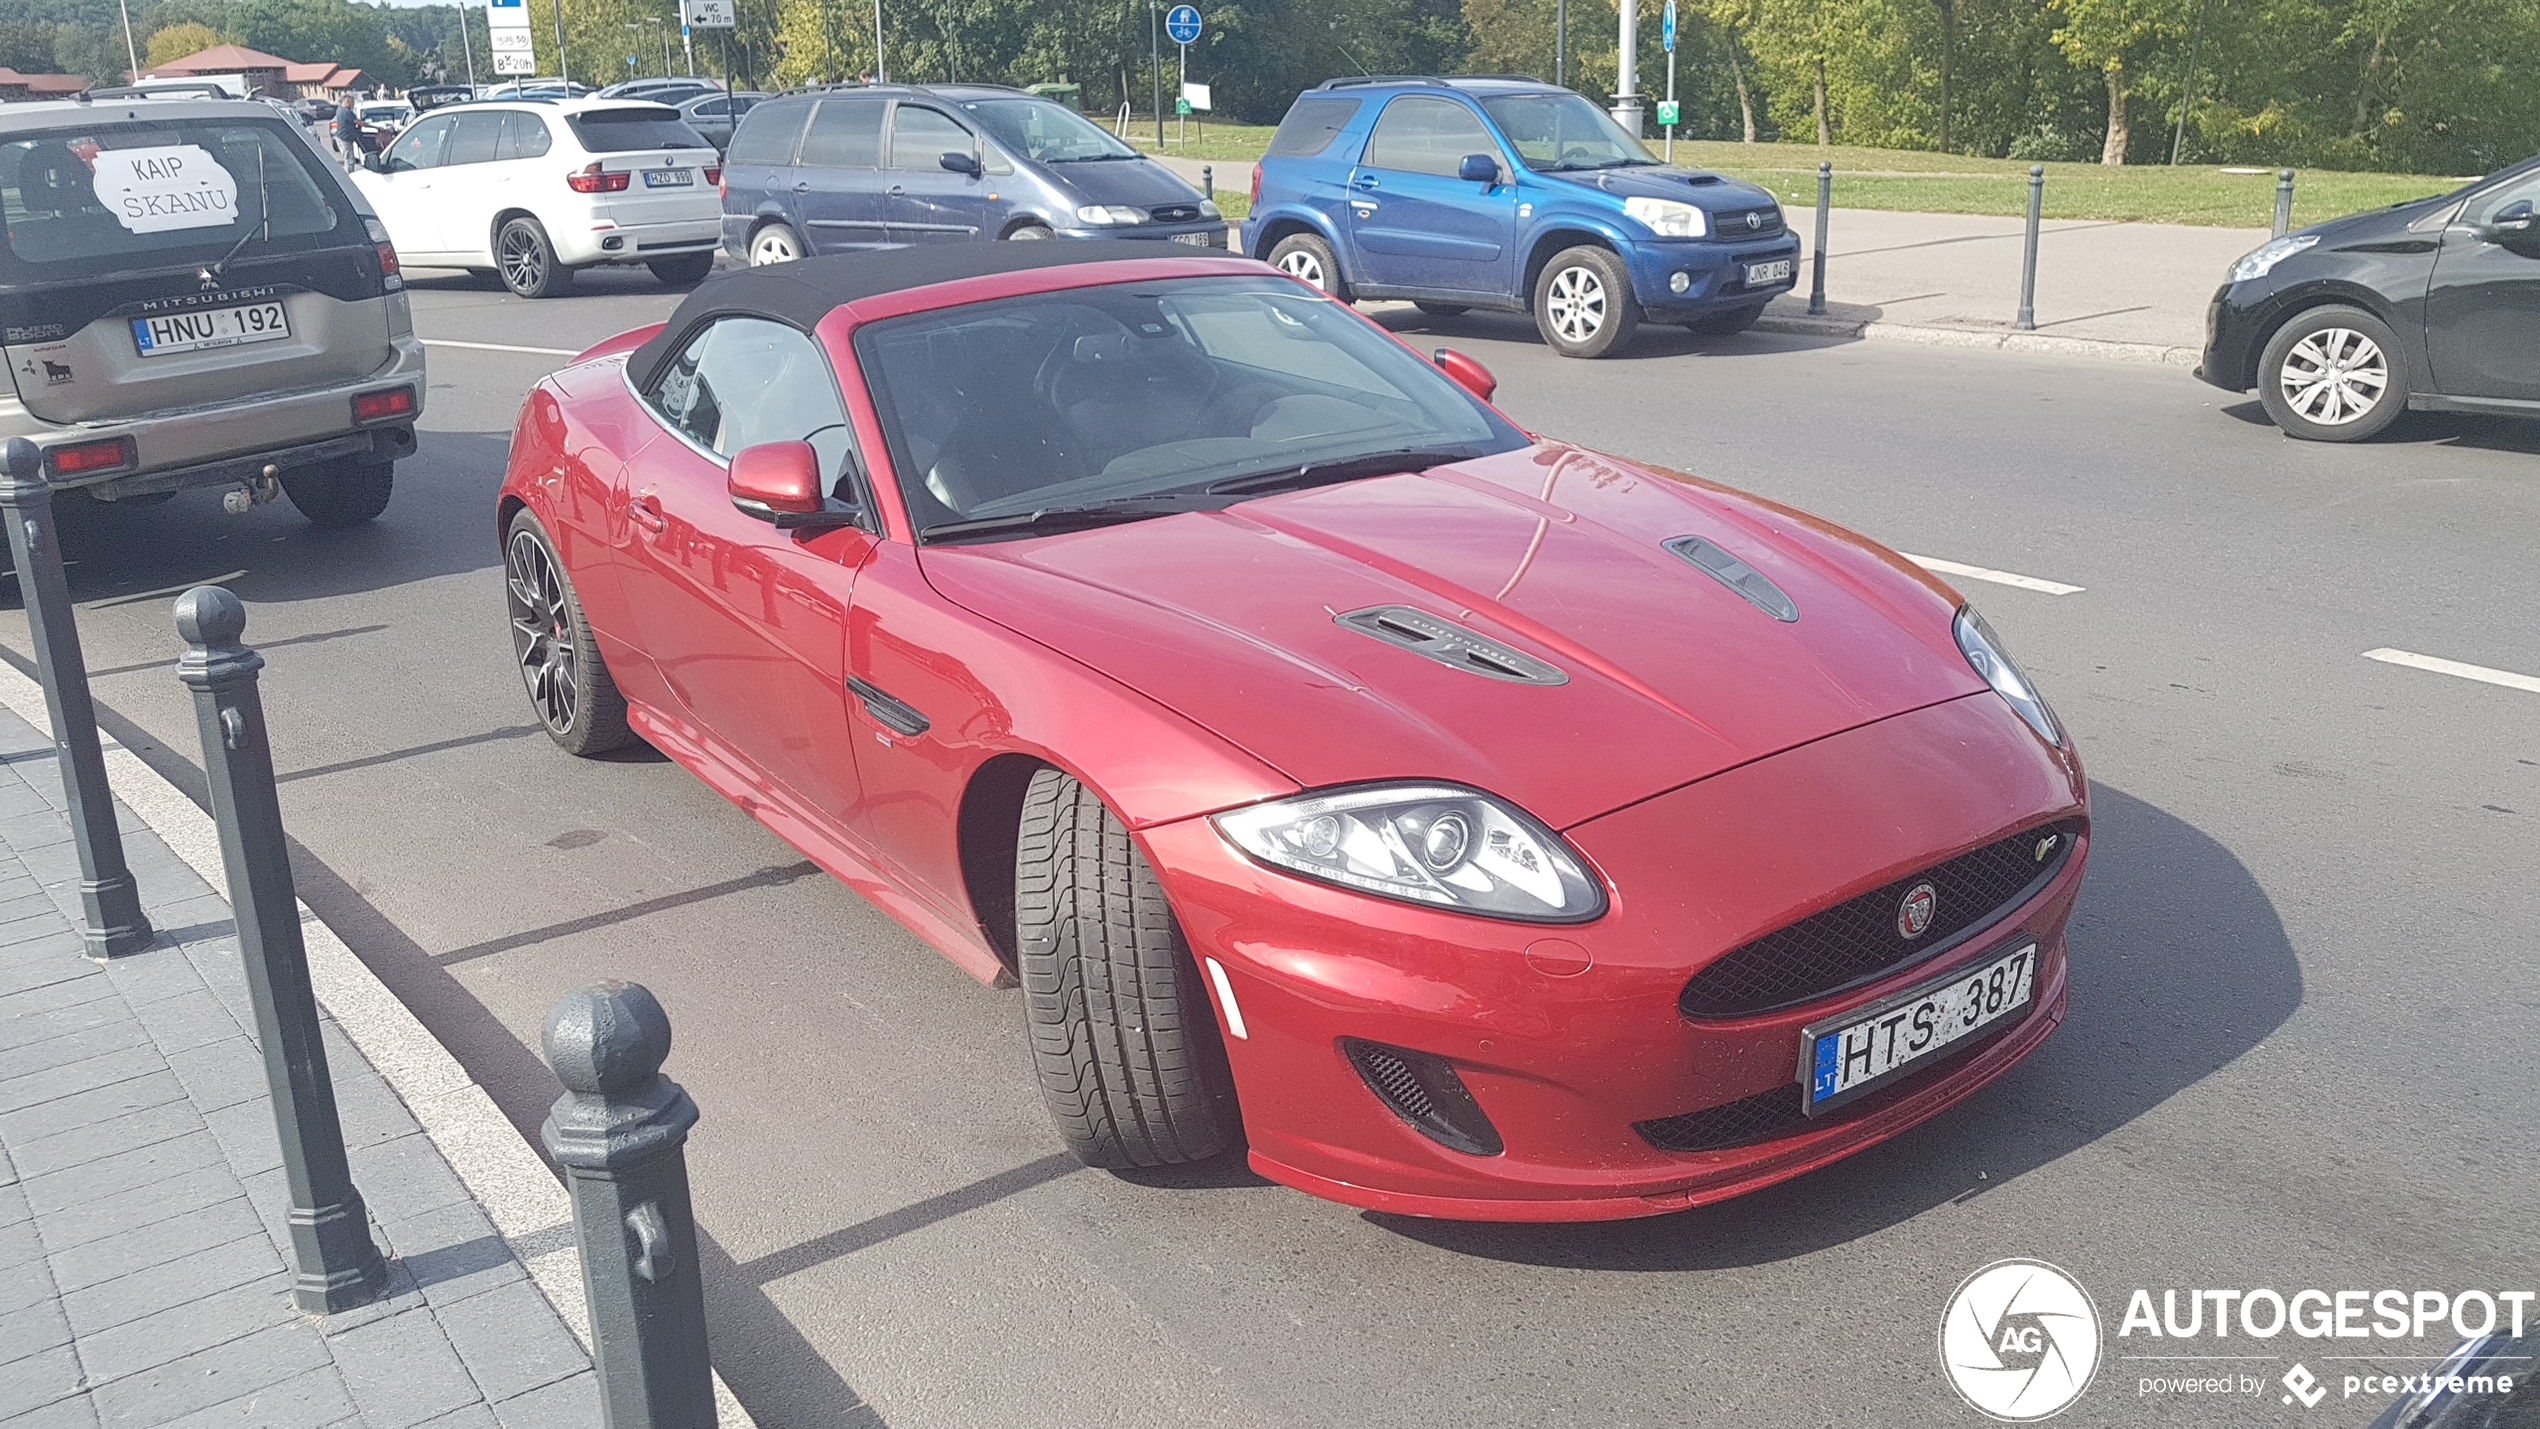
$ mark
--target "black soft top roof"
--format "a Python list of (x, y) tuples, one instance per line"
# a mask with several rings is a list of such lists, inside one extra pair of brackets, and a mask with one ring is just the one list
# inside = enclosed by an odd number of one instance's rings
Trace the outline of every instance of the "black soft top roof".
[(1035, 242), (955, 243), (856, 252), (718, 273), (699, 285), (670, 316), (660, 333), (630, 354), (627, 373), (637, 387), (646, 387), (706, 320), (733, 315), (767, 318), (809, 332), (836, 307), (869, 297), (980, 276), (1088, 263), (1182, 257), (1226, 257), (1228, 252), (1150, 240), (1063, 240)]

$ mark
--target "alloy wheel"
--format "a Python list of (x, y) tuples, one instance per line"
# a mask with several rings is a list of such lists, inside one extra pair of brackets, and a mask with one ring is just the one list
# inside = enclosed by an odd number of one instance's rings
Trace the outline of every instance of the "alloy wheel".
[(2302, 418), (2322, 426), (2343, 426), (2363, 418), (2381, 402), (2390, 384), (2390, 362), (2374, 340), (2351, 328), (2329, 327), (2302, 337), (2286, 354), (2278, 378), (2285, 401)]
[(749, 257), (751, 266), (764, 266), (798, 260), (802, 255), (798, 252), (790, 236), (781, 229), (765, 229), (752, 240)]
[(1278, 265), (1281, 270), (1303, 282), (1320, 289), (1326, 287), (1323, 267), (1318, 258), (1313, 252), (1301, 248), (1290, 252), (1279, 259)]
[(507, 592), (516, 656), (530, 699), (545, 725), (557, 735), (571, 731), (578, 711), (579, 693), (578, 647), (563, 578), (549, 549), (529, 530), (514, 532), (507, 553)]
[(531, 291), (539, 286), (545, 275), (547, 256), (536, 234), (524, 227), (514, 226), (502, 234), (500, 259), (506, 283), (516, 291)]
[(1579, 345), (1592, 339), (1605, 324), (1608, 297), (1600, 276), (1585, 266), (1572, 266), (1556, 273), (1547, 287), (1546, 306), (1551, 328), (1566, 342)]

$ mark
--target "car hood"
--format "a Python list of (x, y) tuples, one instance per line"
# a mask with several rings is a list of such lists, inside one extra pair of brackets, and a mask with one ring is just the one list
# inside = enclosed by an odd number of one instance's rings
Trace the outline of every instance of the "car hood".
[(1776, 204), (1773, 194), (1759, 186), (1705, 170), (1668, 166), (1538, 174), (1544, 179), (1610, 194), (1617, 198), (1648, 197), (1690, 203), (1712, 212), (1734, 212)]
[(1087, 204), (1114, 204), (1149, 208), (1161, 205), (1197, 203), (1202, 196), (1197, 189), (1155, 161), (1144, 156), (1133, 160), (1102, 160), (1034, 165), (1036, 170)]
[[(1400, 777), (1456, 780), (1509, 798), (1558, 828), (1825, 735), (1983, 689), (1953, 643), (1954, 594), (1899, 557), (1810, 517), (1717, 487), (1566, 446), (1550, 444), (1419, 473), (1372, 479), (1078, 533), (922, 551), (922, 569), (944, 597), (1141, 691), (1311, 788)], [(1520, 683), (1455, 668), (1339, 623), (1338, 617), (1377, 607), (1407, 607), (1549, 665), (1567, 678), (1558, 685)], [(1661, 544), (1699, 535), (1770, 579), (1798, 608), (1786, 624)]]

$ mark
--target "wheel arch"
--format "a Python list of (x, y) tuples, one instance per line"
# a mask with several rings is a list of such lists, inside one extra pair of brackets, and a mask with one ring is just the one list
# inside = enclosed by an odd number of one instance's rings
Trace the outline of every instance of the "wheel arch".
[(1014, 930), (1016, 856), (1026, 793), (1034, 776), (1042, 769), (1058, 767), (1031, 754), (1003, 753), (991, 757), (974, 770), (962, 793), (956, 824), (957, 849), (966, 898), (993, 952), (1010, 973), (1019, 973), (1019, 950)]
[(1291, 236), (1307, 234), (1320, 238), (1332, 247), (1337, 263), (1342, 258), (1344, 246), (1336, 231), (1319, 214), (1309, 217), (1292, 210), (1283, 209), (1273, 213), (1260, 224), (1251, 256), (1264, 262), (1280, 242)]
[(1014, 214), (997, 233), (999, 240), (1009, 239), (1015, 232), (1028, 227), (1038, 227), (1048, 230), (1055, 236), (1057, 227), (1046, 218), (1036, 213), (1027, 211)]
[(1605, 249), (1628, 264), (1619, 244), (1612, 235), (1573, 219), (1545, 229), (1534, 238), (1528, 249), (1516, 296), (1527, 312), (1533, 312), (1535, 289), (1543, 270), (1555, 255), (1570, 248), (1588, 246)]
[[(526, 218), (539, 223), (542, 228), (546, 226), (543, 218), (531, 209), (515, 205), (498, 209), (485, 230), (485, 253), (499, 268), (500, 260), (497, 244), (503, 228), (513, 220)], [(553, 240), (551, 235), (548, 241), (552, 250)]]
[(2249, 343), (2238, 390), (2247, 391), (2260, 386), (2265, 349), (2285, 326), (2304, 314), (2325, 306), (2354, 306), (2372, 315), (2399, 336), (2403, 351), (2398, 356), (2405, 364), (2411, 393), (2421, 390), (2416, 380), (2425, 370), (2421, 331), (2414, 331), (2398, 319), (2388, 302), (2378, 294), (2360, 286), (2332, 280), (2288, 292), (2277, 299), (2277, 305), (2258, 326)]

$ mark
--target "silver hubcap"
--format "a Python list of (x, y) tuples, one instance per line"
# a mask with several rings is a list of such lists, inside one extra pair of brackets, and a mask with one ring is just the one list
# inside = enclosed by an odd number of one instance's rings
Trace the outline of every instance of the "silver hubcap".
[(2286, 403), (2304, 419), (2323, 426), (2340, 426), (2356, 421), (2375, 409), (2387, 391), (2390, 377), (2387, 359), (2375, 341), (2358, 331), (2340, 327), (2321, 330), (2299, 340), (2287, 354), (2278, 379)]
[(1326, 287), (1325, 272), (1319, 258), (1312, 251), (1300, 249), (1291, 251), (1280, 259), (1277, 266), (1283, 271), (1298, 279), (1319, 289)]
[(515, 290), (526, 290), (537, 287), (546, 270), (547, 257), (536, 235), (524, 229), (515, 228), (506, 232), (502, 238), (501, 262), (505, 279)]
[(1600, 277), (1594, 271), (1584, 267), (1569, 267), (1556, 272), (1547, 287), (1546, 312), (1550, 327), (1562, 341), (1574, 344), (1583, 343), (1593, 338), (1606, 322), (1608, 297)]
[(507, 550), (507, 594), (516, 655), (529, 697), (545, 725), (556, 734), (570, 733), (578, 709), (578, 667), (576, 647), (563, 578), (546, 546), (527, 530), (515, 532)]
[(750, 259), (752, 266), (762, 266), (798, 260), (800, 255), (789, 235), (781, 231), (771, 230), (759, 235), (752, 244)]

